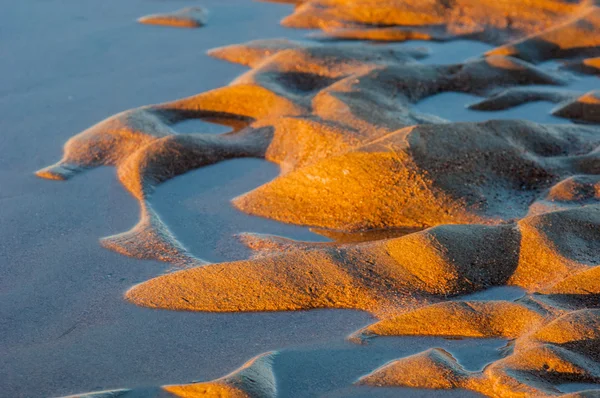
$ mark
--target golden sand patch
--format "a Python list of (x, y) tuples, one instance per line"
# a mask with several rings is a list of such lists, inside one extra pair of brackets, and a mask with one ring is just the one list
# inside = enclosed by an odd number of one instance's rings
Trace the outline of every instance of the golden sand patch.
[(155, 14), (142, 17), (138, 19), (138, 22), (143, 24), (160, 25), (184, 28), (195, 28), (200, 27), (206, 24), (208, 13), (204, 8), (198, 7), (189, 7), (171, 13)]

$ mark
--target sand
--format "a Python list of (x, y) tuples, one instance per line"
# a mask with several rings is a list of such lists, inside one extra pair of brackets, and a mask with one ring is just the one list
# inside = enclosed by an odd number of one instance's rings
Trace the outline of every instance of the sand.
[(139, 18), (138, 21), (143, 24), (158, 25), (186, 28), (197, 28), (203, 26), (207, 23), (208, 13), (204, 8), (198, 7), (189, 7), (171, 13), (155, 14), (150, 15)]
[[(234, 0), (206, 2), (214, 23), (195, 31), (138, 25), (134, 20), (141, 15), (189, 6), (189, 1), (149, 2), (142, 0), (125, 3), (109, 0), (103, 3), (73, 0), (58, 4), (41, 2), (30, 8), (18, 3), (7, 4), (1, 16), (3, 23), (2, 47), (13, 55), (2, 63), (1, 123), (5, 132), (0, 139), (0, 195), (2, 203), (0, 237), (0, 376), (1, 397), (54, 397), (91, 391), (183, 383), (200, 379), (208, 380), (225, 375), (262, 352), (316, 342), (339, 340), (369, 320), (369, 315), (344, 311), (301, 313), (218, 315), (152, 311), (132, 305), (121, 298), (128, 287), (168, 271), (170, 264), (134, 260), (102, 248), (97, 238), (125, 231), (138, 222), (139, 205), (116, 181), (114, 168), (100, 168), (64, 184), (37, 178), (33, 172), (61, 157), (63, 143), (75, 132), (121, 110), (176, 98), (225, 85), (244, 69), (205, 57), (204, 52), (213, 47), (262, 37), (301, 36), (278, 27), (276, 21), (292, 10), (285, 6)], [(231, 235), (247, 230), (305, 239), (320, 239), (308, 229), (262, 220), (233, 210), (228, 200), (274, 178), (278, 169), (266, 161), (242, 158), (202, 169), (165, 184), (167, 191), (158, 190), (152, 204), (177, 228), (205, 226), (204, 232), (176, 230), (192, 251), (210, 261), (238, 260), (247, 254)], [(211, 122), (180, 127), (200, 131), (216, 131)], [(185, 209), (169, 200), (196, 201), (196, 205)], [(227, 26), (236, 20), (236, 31)], [(183, 184), (169, 189), (168, 183)], [(199, 36), (189, 32), (207, 33)]]
[[(36, 172), (39, 177), (76, 183), (101, 166), (114, 166), (119, 183), (139, 204), (140, 213), (136, 227), (101, 239), (102, 246), (138, 260), (161, 260), (174, 271), (125, 287), (124, 299), (157, 316), (158, 310), (185, 311), (185, 317), (249, 315), (358, 310), (375, 318), (369, 324), (347, 334), (349, 350), (361, 366), (351, 369), (345, 364), (331, 365), (333, 373), (305, 372), (304, 380), (313, 386), (302, 390), (289, 343), (279, 340), (278, 351), (260, 355), (226, 377), (215, 374), (193, 383), (156, 380), (143, 384), (159, 395), (256, 397), (373, 394), (384, 391), (417, 395), (450, 390), (492, 396), (555, 396), (567, 392), (591, 397), (600, 378), (600, 319), (598, 161), (600, 101), (595, 77), (583, 78), (572, 73), (594, 73), (592, 59), (598, 56), (600, 37), (598, 8), (593, 1), (513, 1), (308, 0), (299, 2), (283, 23), (287, 27), (322, 29), (319, 40), (264, 39), (217, 47), (208, 55), (250, 68), (231, 82), (178, 100), (135, 106), (105, 119), (67, 140), (61, 161)], [(236, 254), (213, 259), (210, 251), (197, 250), (191, 236), (169, 222), (183, 204), (161, 205), (161, 194), (192, 170), (214, 170), (223, 162), (264, 159), (279, 166), (279, 176), (248, 192), (240, 191), (231, 203), (239, 212), (305, 227), (334, 241), (325, 243), (303, 231), (305, 242), (266, 234), (247, 233), (237, 237), (253, 254), (238, 248)], [(476, 40), (493, 45), (457, 60), (448, 55), (430, 63), (421, 43), (392, 45), (341, 42), (356, 39), (380, 41), (433, 40), (446, 42), (432, 51), (462, 40)], [(449, 95), (470, 97), (469, 108), (445, 117), (427, 102)], [(502, 343), (487, 361), (472, 367), (460, 350), (483, 347), (499, 339)], [(219, 124), (230, 131), (216, 134), (177, 130), (179, 125), (195, 120)], [(505, 118), (511, 111), (535, 102), (551, 103), (543, 116), (522, 112), (518, 120)], [(377, 354), (376, 344), (393, 344), (394, 337), (403, 348), (397, 358)], [(311, 350), (314, 367), (328, 362), (328, 351), (318, 344)], [(469, 341), (462, 349), (448, 348), (445, 338)], [(225, 337), (254, 342), (253, 331)], [(113, 386), (130, 388), (125, 394), (142, 394), (136, 384)], [(516, 298), (512, 292), (485, 295), (498, 289), (520, 289)], [(481, 112), (481, 121), (459, 120)], [(302, 341), (319, 341), (309, 332)]]

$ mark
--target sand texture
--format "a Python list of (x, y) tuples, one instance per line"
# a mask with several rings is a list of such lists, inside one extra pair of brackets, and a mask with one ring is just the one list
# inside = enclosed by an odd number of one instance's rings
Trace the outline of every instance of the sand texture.
[[(102, 121), (68, 140), (61, 161), (37, 172), (38, 177), (64, 181), (98, 166), (114, 166), (119, 182), (140, 203), (139, 223), (131, 230), (101, 239), (104, 247), (135, 258), (162, 260), (179, 269), (128, 288), (124, 300), (153, 309), (223, 313), (341, 309), (366, 311), (376, 320), (348, 337), (351, 342), (367, 345), (386, 336), (429, 336), (509, 340), (500, 358), (477, 371), (466, 369), (450, 352), (438, 347), (384, 364), (358, 380), (357, 385), (430, 389), (461, 389), (495, 397), (538, 397), (563, 395), (563, 383), (600, 383), (600, 91), (595, 87), (573, 89), (570, 85), (579, 73), (597, 74), (600, 51), (600, 9), (594, 1), (544, 0), (299, 0), (292, 14), (281, 21), (285, 27), (320, 29), (314, 41), (257, 40), (210, 50), (210, 56), (250, 68), (226, 86), (177, 100), (130, 109)], [(238, 237), (255, 253), (247, 259), (210, 264), (184, 246), (150, 203), (157, 186), (186, 172), (235, 158), (262, 158), (278, 165), (281, 173), (273, 180), (231, 200), (233, 207), (247, 214), (312, 228), (333, 241), (320, 244), (251, 233)], [(164, 386), (164, 390), (177, 396), (277, 397), (277, 373), (272, 352), (256, 358), (228, 376), (210, 382)], [(454, 122), (417, 109), (421, 102), (451, 92), (479, 97), (468, 109), (480, 112), (499, 112), (538, 101), (556, 104), (552, 112), (564, 124), (543, 124), (532, 121), (492, 119), (481, 122)], [(428, 51), (418, 46), (347, 42), (356, 39), (382, 42), (475, 39), (498, 47), (474, 57), (450, 64), (427, 64)], [(224, 134), (177, 133), (177, 124), (194, 119), (209, 120), (232, 129)], [(469, 295), (507, 287), (523, 289), (519, 299), (468, 299)], [(146, 17), (143, 23), (192, 24), (188, 11), (170, 16)], [(599, 390), (575, 393), (571, 396), (598, 396)]]

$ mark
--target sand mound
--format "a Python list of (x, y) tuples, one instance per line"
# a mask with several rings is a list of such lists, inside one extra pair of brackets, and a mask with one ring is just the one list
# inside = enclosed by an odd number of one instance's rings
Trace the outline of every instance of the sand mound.
[(553, 201), (568, 202), (581, 202), (593, 199), (598, 199), (597, 196), (600, 190), (599, 182), (597, 176), (587, 176), (575, 175), (564, 180), (552, 187), (548, 194), (548, 199)]
[(176, 238), (169, 230), (147, 201), (141, 202), (141, 215), (139, 223), (128, 231), (101, 239), (102, 246), (127, 256), (143, 259), (158, 260), (186, 267), (198, 265), (204, 265), (204, 261), (196, 258), (191, 254), (187, 250)]
[(551, 88), (540, 88), (528, 87), (526, 88), (511, 88), (495, 94), (483, 100), (470, 105), (469, 108), (474, 110), (491, 111), (503, 110), (518, 106), (526, 103), (538, 101), (546, 101), (560, 104), (557, 108), (552, 111), (552, 115), (576, 121), (584, 122), (592, 124), (596, 124), (600, 123), (600, 91), (592, 91), (584, 94), (582, 93)]
[(196, 28), (206, 25), (208, 13), (204, 8), (198, 7), (189, 7), (171, 13), (157, 14), (150, 15), (139, 18), (137, 22), (144, 24), (160, 25), (185, 28)]
[(540, 62), (550, 59), (600, 55), (600, 8), (591, 6), (584, 8), (578, 12), (567, 22), (554, 26), (547, 30), (495, 49), (489, 52), (488, 55), (504, 55), (513, 56), (533, 62)]
[(338, 0), (309, 0), (301, 2), (293, 14), (282, 21), (285, 26), (303, 28), (324, 29), (329, 37), (336, 37), (340, 28), (342, 39), (347, 28), (354, 30), (353, 39), (372, 39), (375, 31), (377, 40), (399, 40), (419, 38), (427, 38), (418, 35), (430, 35), (434, 38), (443, 37), (467, 37), (490, 42), (499, 42), (523, 35), (536, 33), (552, 27), (569, 15), (580, 11), (588, 2), (582, 2), (583, 7), (575, 1), (561, 0), (541, 0), (522, 2), (479, 0), (430, 0), (426, 1), (406, 0), (356, 0), (352, 1)]
[[(357, 244), (297, 246), (273, 250), (279, 254), (230, 263), (216, 264), (165, 275), (136, 286), (127, 292), (126, 297), (137, 304), (155, 308), (220, 312), (243, 311), (269, 311), (320, 308), (352, 308), (370, 311), (380, 315), (409, 310), (420, 300), (432, 302), (454, 295), (471, 293), (488, 287), (509, 284), (520, 286), (533, 291), (552, 286), (597, 264), (599, 211), (585, 208), (552, 213), (526, 218), (515, 227), (507, 226), (451, 225), (437, 227), (398, 238)], [(586, 298), (593, 300), (595, 294), (591, 291)], [(473, 328), (487, 328), (484, 323)], [(433, 328), (428, 334), (437, 334)], [(563, 238), (559, 243), (556, 234)]]
[(592, 57), (594, 58), (589, 58), (582, 60), (574, 61), (567, 63), (567, 67), (579, 72), (589, 74), (600, 75), (600, 57)]
[(593, 91), (579, 97), (565, 104), (553, 111), (553, 114), (557, 116), (578, 120), (594, 123), (600, 123), (600, 91)]
[(170, 135), (175, 133), (165, 122), (165, 116), (146, 107), (123, 112), (113, 116), (93, 126), (72, 138), (65, 144), (63, 159), (57, 164), (36, 172), (39, 177), (62, 180), (67, 179), (79, 170), (106, 165), (116, 165), (137, 149), (158, 138)]
[(538, 101), (545, 101), (554, 103), (558, 103), (572, 100), (578, 96), (578, 92), (549, 88), (526, 87), (524, 88), (510, 88), (495, 94), (478, 102), (469, 105), (469, 109), (484, 111), (497, 111), (509, 109), (526, 103)]
[(575, 308), (587, 307), (592, 308), (600, 308), (600, 276), (600, 267), (596, 266), (582, 271), (559, 282), (551, 287), (544, 290), (544, 293), (553, 300), (559, 302), (564, 306)]
[(472, 337), (501, 337), (514, 338), (518, 337), (537, 325), (544, 319), (545, 312), (537, 306), (504, 301), (492, 301), (488, 302), (480, 301), (457, 301), (442, 303), (424, 307), (395, 317), (382, 320), (359, 331), (355, 337), (361, 339), (374, 336), (409, 335), (424, 335)]
[[(277, 383), (273, 370), (273, 361), (278, 356), (278, 352), (267, 352), (252, 359), (230, 374), (221, 378), (206, 382), (194, 382), (189, 384), (175, 385), (166, 385), (161, 388), (157, 387), (113, 390), (109, 391), (102, 391), (73, 395), (65, 398), (102, 398), (121, 397), (126, 398), (158, 396), (164, 396), (166, 391), (169, 396), (174, 396), (184, 398), (198, 397), (213, 398), (273, 398), (277, 396)], [(163, 394), (159, 394), (162, 388)]]
[(577, 156), (582, 156), (595, 148), (597, 138), (594, 129), (574, 126), (544, 126), (518, 121), (492, 121), (481, 123), (460, 123), (416, 126), (404, 129), (343, 155), (325, 159), (313, 165), (293, 171), (235, 200), (234, 204), (243, 211), (292, 223), (346, 230), (434, 225), (442, 223), (492, 223), (519, 218), (526, 214), (531, 203), (546, 189), (575, 171), (571, 165)]
[(434, 348), (419, 354), (404, 358), (386, 365), (360, 380), (358, 384), (363, 384), (377, 386), (401, 386), (423, 388), (424, 384), (429, 388), (445, 389), (462, 387), (464, 380), (468, 375), (449, 353), (441, 349)]
[(509, 282), (532, 290), (542, 288), (550, 284), (558, 283), (560, 280), (597, 265), (600, 260), (597, 255), (599, 248), (597, 227), (600, 220), (600, 209), (596, 206), (588, 206), (569, 210), (552, 212), (526, 218), (518, 223), (521, 236), (521, 247), (518, 265)]
[[(506, 246), (496, 253), (488, 252), (489, 256), (478, 257), (472, 267), (466, 267), (461, 258), (471, 259), (485, 248), (487, 239), (499, 239), (519, 246), (514, 230), (508, 227), (454, 226), (443, 226), (395, 239), (347, 245), (317, 245), (307, 250), (298, 247), (273, 256), (261, 256), (248, 260), (231, 263), (210, 265), (165, 275), (136, 286), (127, 292), (126, 297), (137, 304), (157, 308), (224, 312), (237, 311), (269, 311), (320, 308), (352, 308), (382, 313), (413, 306), (417, 299), (434, 300), (503, 283), (517, 264), (516, 251), (512, 261), (498, 261)], [(433, 263), (431, 267), (423, 267), (423, 257)]]
[[(322, 29), (323, 33), (315, 37), (344, 40), (402, 41), (413, 40), (430, 40), (443, 41), (462, 38), (478, 40), (495, 44), (505, 44), (487, 53), (489, 55), (511, 55), (534, 63), (550, 59), (596, 57), (600, 54), (600, 12), (595, 2), (588, 0), (541, 0), (522, 2), (484, 0), (430, 0), (426, 1), (404, 0), (356, 0), (352, 1), (332, 0), (307, 0), (299, 2), (293, 14), (282, 21), (285, 26), (300, 28)], [(573, 68), (592, 73), (596, 71), (594, 58), (588, 61), (574, 64)]]
[(272, 363), (277, 354), (275, 353), (265, 353), (249, 361), (240, 368), (229, 375), (219, 379), (209, 382), (180, 385), (171, 385), (162, 387), (167, 391), (178, 397), (212, 397), (235, 398), (269, 398), (277, 396), (277, 391), (276, 380), (272, 368)]
[(597, 364), (600, 340), (598, 338), (600, 311), (583, 310), (567, 313), (541, 327), (531, 335), (517, 339), (514, 353), (493, 363), (480, 372), (466, 372), (450, 354), (439, 349), (434, 349), (409, 357), (400, 359), (385, 366), (362, 378), (358, 383), (379, 386), (400, 386), (424, 388), (462, 388), (475, 390), (489, 396), (517, 396), (534, 397), (563, 395), (554, 385), (567, 382), (582, 383), (597, 383), (600, 379), (600, 368)]

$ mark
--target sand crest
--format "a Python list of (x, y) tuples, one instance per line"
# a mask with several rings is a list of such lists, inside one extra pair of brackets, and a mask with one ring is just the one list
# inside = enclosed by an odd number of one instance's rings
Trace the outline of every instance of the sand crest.
[(249, 361), (237, 370), (224, 377), (210, 382), (179, 385), (172, 385), (164, 386), (163, 389), (179, 397), (213, 397), (236, 398), (269, 398), (277, 396), (277, 389), (275, 377), (272, 368), (272, 362), (278, 353), (265, 353)]
[(278, 352), (269, 352), (260, 355), (250, 360), (238, 369), (227, 375), (211, 381), (203, 382), (193, 382), (189, 384), (173, 385), (167, 385), (160, 387), (125, 389), (93, 392), (68, 396), (62, 398), (100, 398), (121, 397), (125, 398), (142, 397), (173, 397), (190, 398), (194, 397), (217, 398), (271, 398), (277, 396), (277, 384), (273, 370), (273, 361), (278, 356)]
[(160, 25), (184, 28), (197, 28), (203, 26), (207, 23), (208, 13), (203, 7), (189, 7), (171, 13), (155, 14), (139, 17), (138, 22), (143, 24)]
[[(514, 352), (505, 358), (495, 362), (480, 372), (467, 372), (449, 353), (439, 349), (434, 349), (392, 362), (362, 378), (358, 383), (379, 386), (405, 386), (423, 388), (461, 388), (474, 390), (489, 396), (528, 396), (545, 397), (563, 395), (553, 384), (569, 382), (596, 383), (600, 380), (600, 368), (598, 364), (598, 332), (600, 328), (600, 313), (596, 310), (582, 310), (565, 314), (537, 329), (532, 334), (516, 339)], [(584, 396), (594, 396), (597, 392), (590, 392), (586, 395), (583, 391)]]

